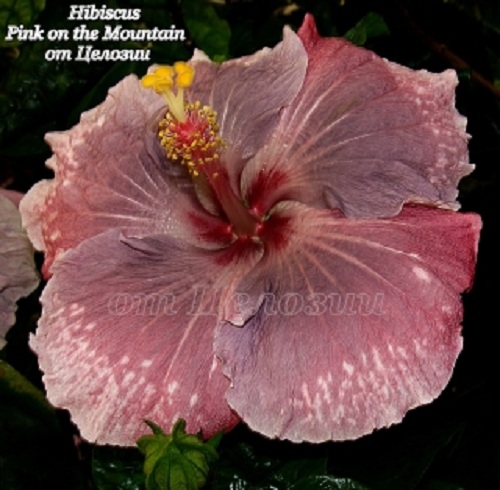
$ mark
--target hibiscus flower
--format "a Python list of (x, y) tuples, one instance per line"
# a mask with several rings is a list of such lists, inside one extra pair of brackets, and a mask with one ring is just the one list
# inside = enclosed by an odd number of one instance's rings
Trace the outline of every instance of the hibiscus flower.
[(10, 327), (15, 323), (16, 301), (34, 291), (39, 282), (34, 263), (33, 249), (26, 235), (22, 229), (20, 216), (17, 207), (21, 197), (19, 193), (1, 189), (0, 194), (0, 350), (5, 344), (5, 336)]
[(50, 279), (42, 297), (43, 315), (31, 344), (38, 356), (49, 398), (56, 406), (68, 409), (86, 440), (130, 446), (145, 431), (145, 417), (168, 429), (179, 418), (186, 419), (188, 432), (202, 431), (205, 438), (242, 420), (263, 435), (298, 441), (350, 440), (400, 421), (408, 410), (435, 399), (448, 382), (461, 347), (462, 292), (471, 286), (480, 224), (477, 215), (456, 213), (457, 182), (470, 171), (464, 120), (453, 107), (456, 76), (451, 70), (438, 75), (401, 67), (340, 39), (320, 38), (309, 15), (297, 34), (285, 28), (283, 43), (250, 56), (215, 65), (198, 51), (190, 62), (154, 68), (141, 82), (132, 74), (115, 86), (101, 105), (82, 115), (80, 123), (69, 131), (46, 135), (55, 154), (47, 161), (56, 178), (36, 184), (21, 204), (25, 224), (35, 246), (46, 253), (45, 273)]

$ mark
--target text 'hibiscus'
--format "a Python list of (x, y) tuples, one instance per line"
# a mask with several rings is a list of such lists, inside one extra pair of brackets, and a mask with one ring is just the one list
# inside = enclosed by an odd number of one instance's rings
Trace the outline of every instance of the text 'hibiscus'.
[(100, 106), (82, 115), (80, 123), (69, 131), (46, 135), (54, 153), (48, 162), (56, 178), (37, 184), (21, 202), (24, 224), (34, 245), (46, 254), (44, 273), (50, 279), (42, 297), (43, 315), (31, 345), (38, 355), (50, 402), (68, 409), (86, 440), (128, 446), (148, 430), (142, 421), (147, 418), (168, 429), (181, 417), (187, 421), (187, 431), (209, 437), (242, 421), (268, 437), (314, 442), (353, 439), (402, 420), (408, 410), (437, 398), (448, 382), (461, 347), (462, 293), (472, 285), (480, 223), (476, 215), (457, 213), (457, 183), (474, 168), (468, 162), (466, 123), (454, 108), (455, 72), (436, 74), (403, 68), (341, 39), (319, 37), (309, 15), (297, 34), (286, 28), (279, 46), (217, 65), (197, 51), (190, 62), (154, 68), (141, 81), (131, 75), (119, 83)]

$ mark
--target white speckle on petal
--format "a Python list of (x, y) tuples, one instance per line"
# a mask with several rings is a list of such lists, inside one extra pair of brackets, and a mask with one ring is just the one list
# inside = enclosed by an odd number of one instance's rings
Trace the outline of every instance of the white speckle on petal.
[(354, 370), (354, 366), (351, 364), (345, 361), (344, 361), (342, 365), (343, 370), (346, 371), (349, 376), (350, 376), (353, 374)]
[(339, 399), (343, 399), (345, 397), (346, 393), (350, 391), (352, 387), (352, 382), (348, 379), (344, 379), (340, 385), (338, 395)]
[(146, 396), (150, 396), (156, 393), (156, 388), (154, 384), (150, 383), (146, 385), (146, 386), (144, 389), (144, 395)]
[(365, 353), (363, 351), (361, 354), (361, 358), (363, 366), (363, 367), (367, 367), (367, 357)]
[(338, 423), (344, 416), (345, 414), (345, 410), (344, 405), (340, 404), (337, 404), (333, 412), (331, 414), (331, 418), (334, 423)]
[(152, 364), (154, 362), (150, 359), (145, 359), (147, 360), (143, 360), (141, 364), (141, 367), (145, 368), (149, 368)]
[(214, 356), (212, 363), (209, 373), (209, 378), (210, 380), (212, 376), (217, 367), (217, 360)]
[(403, 359), (407, 359), (408, 357), (406, 350), (402, 347), (398, 346), (400, 347), (397, 347), (397, 351)]
[(428, 273), (423, 269), (421, 267), (415, 266), (414, 266), (412, 270), (415, 275), (420, 279), (425, 282), (428, 283), (430, 282), (430, 277)]
[(413, 344), (414, 342), (415, 350), (416, 354), (420, 357), (427, 357), (426, 352), (421, 348), (426, 346), (424, 342), (420, 342), (416, 339), (414, 339)]
[(130, 360), (129, 356), (126, 355), (124, 356), (120, 359), (119, 364), (124, 365), (128, 364), (130, 361)]
[(328, 384), (323, 378), (324, 377), (319, 376), (317, 382), (323, 393), (323, 397), (326, 403), (330, 404), (331, 403), (331, 399), (330, 390)]
[(125, 387), (129, 385), (132, 381), (134, 379), (135, 375), (133, 372), (128, 372), (123, 379), (122, 386)]
[(189, 405), (191, 406), (189, 407), (194, 407), (198, 400), (198, 396), (197, 394), (193, 394), (190, 399)]
[(312, 405), (311, 399), (309, 394), (308, 387), (306, 383), (303, 383), (302, 386), (302, 393), (305, 402), (308, 407), (311, 407)]
[(63, 315), (65, 311), (65, 307), (61, 307), (52, 315), (56, 318), (57, 318)]
[(71, 317), (76, 316), (84, 312), (85, 308), (76, 303), (75, 303), (70, 306), (70, 312), (69, 316)]
[(382, 362), (381, 361), (379, 353), (377, 349), (375, 348), (372, 349), (374, 364), (375, 362), (375, 367), (380, 371), (384, 371), (384, 366)]
[(179, 388), (179, 384), (177, 381), (173, 381), (168, 385), (167, 390), (169, 394), (170, 395), (171, 395)]
[(387, 385), (385, 384), (381, 386), (380, 392), (381, 394), (385, 400), (388, 400), (389, 398), (389, 390)]
[(94, 330), (97, 324), (96, 322), (89, 322), (84, 328), (85, 331), (90, 331)]

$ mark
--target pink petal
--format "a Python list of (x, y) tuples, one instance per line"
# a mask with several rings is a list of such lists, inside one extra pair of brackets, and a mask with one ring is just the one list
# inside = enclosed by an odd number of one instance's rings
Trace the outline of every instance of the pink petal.
[(430, 202), (446, 208), (457, 209), (457, 182), (473, 169), (468, 160), (465, 120), (453, 107), (457, 75), (451, 70), (438, 74), (412, 70), (389, 62), (364, 49), (356, 47), (341, 38), (319, 38), (312, 17), (308, 16), (299, 32), (308, 54), (308, 72), (302, 89), (294, 103), (285, 110), (271, 141), (245, 169), (243, 176), (243, 190), (253, 208), (269, 210), (273, 204), (285, 198), (297, 200), (316, 207), (340, 208), (348, 217), (385, 217), (397, 214), (405, 202)]
[(462, 345), (461, 330), (462, 309), (460, 293), (471, 286), (475, 262), (480, 222), (479, 216), (421, 207), (407, 207), (396, 218), (347, 220), (335, 213), (311, 210), (297, 212), (293, 205), (283, 205), (280, 214), (295, 217), (295, 232), (289, 245), (270, 267), (269, 275), (280, 278), (257, 315), (240, 330), (228, 325), (221, 325), (216, 334), (216, 352), (231, 383), (227, 398), (230, 405), (251, 428), (268, 436), (311, 442), (353, 439), (400, 421), (409, 409), (428, 403), (438, 396), (448, 382)]
[(196, 70), (194, 86), (189, 89), (188, 96), (193, 100), (199, 100), (203, 104), (209, 105), (217, 111), (221, 135), (227, 145), (227, 149), (224, 154), (224, 160), (234, 183), (237, 179), (246, 160), (257, 152), (268, 138), (279, 119), (280, 111), (292, 102), (301, 88), (305, 76), (307, 64), (307, 56), (301, 41), (289, 28), (284, 29), (284, 40), (272, 49), (265, 48), (252, 55), (243, 57), (220, 64), (213, 63), (196, 52), (193, 60)]
[(187, 177), (180, 177), (181, 167), (169, 165), (156, 138), (153, 119), (158, 118), (158, 111), (164, 104), (155, 94), (141, 88), (136, 76), (129, 76), (111, 89), (107, 98), (101, 105), (82, 115), (80, 123), (68, 131), (48, 134), (47, 139), (55, 154), (46, 163), (55, 173), (55, 180), (40, 182), (33, 187), (21, 203), (23, 222), (35, 247), (46, 252), (46, 271), (60, 253), (79, 244), (83, 240), (115, 227), (131, 235), (142, 236), (151, 233), (163, 233), (173, 236), (183, 236), (185, 217), (181, 211), (192, 204), (194, 193)]
[(219, 363), (213, 353), (213, 333), (219, 317), (237, 314), (244, 315), (232, 301), (231, 292), (245, 273), (262, 254), (258, 248), (249, 249), (244, 253), (231, 255), (231, 251), (215, 251), (199, 250), (185, 243), (163, 236), (144, 238), (125, 238), (115, 229), (84, 241), (54, 264), (52, 277), (42, 295), (43, 313), (36, 335), (31, 340), (31, 345), (38, 355), (49, 400), (55, 405), (69, 410), (83, 437), (92, 442), (132, 446), (139, 436), (148, 431), (142, 420), (146, 417), (168, 430), (178, 418), (186, 419), (188, 432), (197, 433), (200, 429), (206, 438), (223, 429), (232, 428), (238, 420), (223, 397), (230, 383), (222, 374)]
[(16, 302), (22, 297), (26, 296), (35, 289), (39, 281), (33, 258), (34, 252), (28, 239), (21, 226), (20, 214), (12, 200), (17, 201), (19, 194), (11, 191), (0, 190), (0, 349), (5, 345), (4, 338), (8, 330), (15, 322)]

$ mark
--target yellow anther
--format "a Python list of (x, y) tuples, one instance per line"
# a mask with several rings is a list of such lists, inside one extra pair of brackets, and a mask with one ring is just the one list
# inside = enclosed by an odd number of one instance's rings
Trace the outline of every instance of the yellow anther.
[[(176, 62), (173, 67), (169, 66), (159, 66), (151, 73), (144, 76), (141, 81), (141, 85), (146, 88), (152, 88), (157, 93), (162, 95), (170, 112), (177, 121), (184, 122), (186, 117), (184, 98), (184, 89), (191, 86), (194, 78), (194, 68), (184, 62)], [(176, 92), (173, 91), (174, 85), (176, 86)]]
[(172, 79), (174, 72), (173, 68), (169, 66), (159, 66), (154, 72), (156, 76), (163, 78), (168, 78)]
[(166, 66), (160, 66), (152, 73), (145, 75), (141, 80), (141, 85), (146, 88), (153, 88), (158, 94), (163, 94), (172, 89), (173, 83), (172, 74), (173, 76), (173, 68)]
[(151, 74), (146, 74), (141, 80), (141, 85), (146, 88), (154, 87), (154, 86), (156, 82), (157, 78), (155, 75)]
[(184, 62), (180, 61), (174, 64), (173, 69), (176, 73), (176, 77), (175, 82), (177, 87), (182, 88), (187, 88), (191, 86), (193, 81), (195, 72), (193, 67)]

